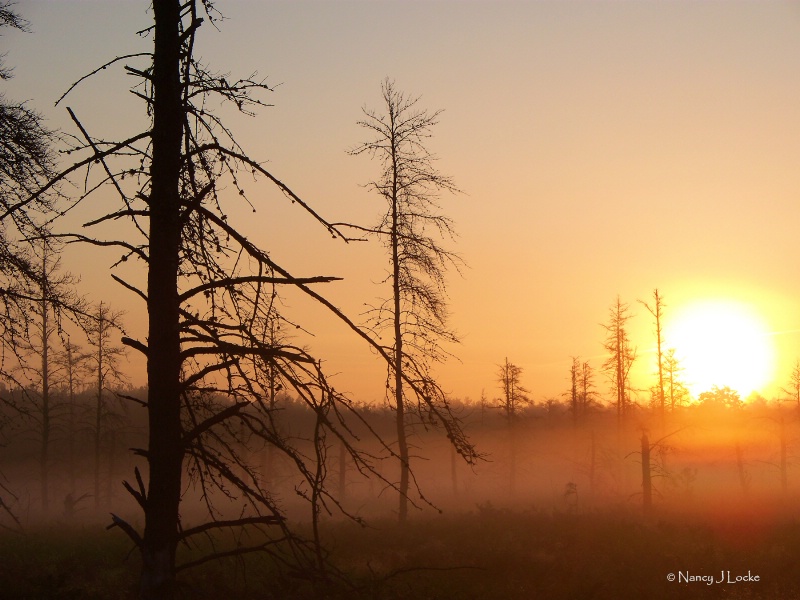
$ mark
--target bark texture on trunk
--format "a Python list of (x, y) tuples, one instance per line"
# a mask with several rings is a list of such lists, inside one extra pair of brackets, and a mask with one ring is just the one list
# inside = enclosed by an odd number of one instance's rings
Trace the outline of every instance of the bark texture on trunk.
[(153, 87), (154, 91), (151, 170), (148, 295), (147, 300), (149, 316), (148, 358), (149, 482), (145, 508), (145, 528), (141, 551), (143, 560), (140, 588), (140, 596), (145, 600), (171, 598), (175, 587), (175, 552), (177, 543), (183, 452), (181, 440), (180, 403), (180, 381), (179, 300), (177, 282), (181, 235), (180, 212), (180, 179), (183, 112), (180, 72), (180, 2), (176, 0), (154, 0), (155, 40), (153, 67)]

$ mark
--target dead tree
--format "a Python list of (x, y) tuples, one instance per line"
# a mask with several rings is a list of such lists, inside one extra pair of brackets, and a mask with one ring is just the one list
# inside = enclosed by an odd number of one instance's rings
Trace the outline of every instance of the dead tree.
[[(377, 227), (367, 230), (383, 242), (390, 257), (387, 279), (392, 293), (370, 312), (370, 327), (379, 332), (389, 332), (392, 344), (384, 350), (393, 357), (387, 375), (387, 390), (395, 415), (400, 467), (399, 498), (399, 520), (403, 522), (407, 519), (410, 470), (407, 432), (408, 410), (413, 410), (426, 422), (435, 423), (444, 417), (457, 429), (457, 420), (450, 410), (447, 399), (432, 373), (432, 364), (443, 361), (450, 355), (444, 347), (459, 340), (449, 327), (445, 285), (445, 275), (448, 268), (459, 269), (463, 263), (457, 255), (445, 248), (440, 240), (454, 237), (452, 221), (440, 213), (439, 198), (441, 194), (458, 192), (451, 178), (441, 174), (434, 166), (435, 158), (425, 146), (441, 111), (431, 113), (418, 107), (419, 97), (411, 97), (397, 90), (391, 80), (387, 79), (382, 84), (383, 108), (379, 111), (364, 109), (365, 118), (358, 124), (369, 131), (371, 138), (350, 152), (355, 155), (366, 154), (380, 162), (382, 174), (366, 186), (381, 195), (387, 208)], [(415, 381), (415, 387), (404, 384), (404, 376)], [(470, 461), (475, 459), (471, 451), (464, 455)]]
[(686, 403), (689, 399), (689, 390), (681, 379), (680, 374), (682, 369), (676, 356), (674, 348), (670, 348), (666, 354), (664, 364), (664, 370), (666, 378), (667, 392), (667, 396), (669, 399), (670, 412), (674, 411), (676, 406), (680, 406)]
[(607, 333), (604, 346), (609, 355), (603, 366), (604, 370), (610, 379), (616, 399), (618, 428), (620, 434), (631, 404), (630, 397), (631, 389), (629, 375), (636, 356), (636, 349), (632, 348), (627, 329), (627, 322), (631, 317), (628, 305), (621, 302), (618, 296), (616, 301), (609, 311), (609, 321), (603, 326)]
[(101, 464), (104, 456), (108, 458), (109, 464), (113, 464), (113, 444), (103, 448), (104, 437), (113, 440), (114, 434), (110, 424), (112, 416), (105, 398), (110, 391), (110, 385), (123, 383), (125, 378), (120, 368), (120, 361), (126, 352), (126, 348), (114, 345), (113, 340), (122, 330), (122, 313), (111, 310), (107, 304), (100, 302), (96, 309), (91, 324), (87, 327), (88, 341), (91, 350), (85, 357), (87, 367), (94, 379), (95, 402), (92, 428), (93, 440), (93, 454), (94, 500), (95, 508), (100, 507), (101, 473)]
[(737, 441), (735, 445), (736, 464), (738, 477), (743, 497), (749, 494), (751, 476), (745, 467), (745, 463), (740, 443)]
[(578, 357), (572, 357), (572, 363), (570, 369), (570, 388), (569, 392), (570, 404), (570, 411), (572, 412), (573, 426), (577, 426), (579, 418), (580, 400), (579, 390), (580, 372), (580, 362)]
[[(35, 418), (41, 435), (40, 458), (43, 507), (48, 505), (48, 465), (50, 450), (51, 410), (49, 392), (47, 344), (52, 327), (66, 314), (80, 315), (82, 306), (71, 286), (73, 282), (68, 276), (60, 280), (50, 279), (45, 259), (40, 250), (48, 247), (47, 226), (58, 210), (59, 185), (45, 185), (55, 172), (54, 145), (58, 139), (57, 134), (45, 127), (41, 116), (25, 102), (13, 102), (0, 92), (0, 378), (22, 389), (25, 383), (17, 379), (17, 365), (29, 374), (37, 370), (24, 354), (31, 348), (29, 332), (37, 331), (44, 344), (41, 368), (37, 376), (42, 386), (42, 394), (38, 399), (24, 393), (25, 406), (14, 405), (7, 397), (0, 398), (0, 402), (14, 410)], [(7, 27), (27, 32), (30, 26), (13, 8), (14, 2), (2, 1), (0, 5), (0, 30)], [(9, 81), (13, 70), (4, 64), (4, 56), (0, 56), (0, 81)], [(0, 507), (7, 511), (8, 505), (0, 496)]]
[(86, 355), (81, 352), (81, 348), (72, 342), (68, 334), (62, 342), (62, 349), (56, 352), (53, 361), (58, 372), (59, 386), (62, 396), (65, 396), (66, 408), (66, 415), (65, 434), (67, 445), (67, 473), (69, 484), (69, 494), (74, 498), (76, 491), (76, 447), (75, 438), (77, 434), (78, 415), (76, 409), (76, 400), (78, 389), (82, 386), (85, 370)]
[(640, 449), (642, 476), (642, 502), (643, 516), (648, 517), (652, 511), (652, 500), (653, 486), (652, 482), (654, 470), (658, 474), (663, 475), (667, 474), (663, 461), (654, 463), (651, 459), (653, 449), (658, 448), (665, 449), (664, 440), (680, 432), (684, 428), (680, 428), (672, 432), (663, 436), (655, 442), (651, 443), (646, 431), (643, 431), (640, 440)]
[(654, 329), (656, 337), (657, 372), (658, 378), (658, 406), (662, 429), (664, 428), (665, 410), (664, 360), (662, 345), (663, 329), (662, 325), (664, 304), (663, 300), (659, 293), (658, 289), (653, 290), (653, 301), (652, 305), (642, 300), (639, 301), (654, 318)]
[(579, 357), (572, 357), (572, 362), (570, 368), (570, 388), (566, 393), (569, 399), (570, 410), (573, 416), (573, 424), (577, 425), (581, 420), (585, 418), (590, 408), (596, 399), (596, 394), (594, 391), (594, 372), (590, 364), (586, 361), (581, 361)]
[(32, 387), (22, 388), (23, 403), (19, 408), (33, 423), (39, 446), (39, 457), (40, 499), (42, 511), (47, 512), (49, 508), (51, 453), (54, 434), (57, 425), (58, 401), (54, 393), (54, 379), (59, 376), (60, 366), (52, 358), (55, 341), (61, 330), (61, 312), (53, 299), (69, 295), (71, 288), (76, 282), (71, 275), (60, 273), (60, 261), (50, 244), (44, 240), (40, 245), (36, 301), (31, 304), (29, 313), (24, 318), (29, 321), (27, 340), (19, 339), (15, 351), (20, 356), (20, 379), (28, 382)]
[(781, 417), (779, 422), (780, 448), (780, 471), (781, 487), (784, 498), (788, 493), (787, 459), (787, 439), (784, 418)]
[(652, 490), (651, 471), (650, 454), (651, 448), (647, 434), (643, 433), (641, 439), (641, 455), (642, 477), (642, 501), (643, 513), (646, 517), (650, 515), (652, 508)]
[(503, 411), (507, 420), (509, 435), (509, 446), (510, 450), (509, 463), (509, 487), (512, 497), (516, 492), (517, 450), (517, 428), (520, 412), (523, 406), (530, 404), (529, 390), (523, 386), (521, 380), (522, 368), (510, 362), (506, 358), (503, 364), (499, 366), (497, 373), (497, 380), (502, 392), (501, 403), (500, 407)]
[[(335, 239), (344, 236), (238, 144), (221, 117), (226, 107), (248, 114), (266, 104), (262, 97), (271, 91), (264, 80), (216, 74), (195, 58), (195, 46), (202, 23), (219, 17), (210, 1), (156, 0), (153, 4), (152, 51), (118, 57), (99, 67), (96, 72), (120, 62), (142, 83), (133, 89), (151, 120), (146, 129), (118, 142), (93, 136), (75, 112), (69, 111), (82, 141), (73, 149), (79, 159), (49, 184), (77, 175), (85, 186), (75, 202), (90, 203), (95, 189), (106, 183), (119, 199), (118, 208), (109, 212), (106, 200), (84, 230), (112, 221), (128, 222), (127, 235), (109, 238), (82, 232), (60, 234), (67, 240), (119, 251), (115, 280), (142, 300), (148, 316), (147, 333), (123, 337), (123, 343), (147, 357), (147, 400), (148, 446), (135, 451), (147, 460), (147, 482), (137, 467), (134, 482), (124, 484), (144, 511), (144, 532), (117, 516), (112, 521), (136, 543), (142, 558), (140, 596), (146, 600), (174, 595), (176, 573), (222, 555), (283, 551), (291, 557), (297, 575), (324, 584), (317, 534), (311, 543), (293, 534), (271, 493), (241, 447), (269, 443), (288, 458), (304, 482), (297, 490), (310, 501), (315, 535), (320, 512), (341, 508), (325, 486), (326, 447), (334, 437), (346, 443), (356, 469), (376, 475), (373, 457), (356, 449), (351, 427), (360, 418), (352, 402), (329, 386), (318, 361), (307, 349), (284, 342), (271, 343), (268, 333), (276, 319), (297, 326), (275, 310), (278, 289), (290, 285), (323, 305), (374, 349), (382, 359), (393, 365), (391, 354), (312, 287), (338, 279), (330, 276), (295, 277), (273, 260), (270, 254), (245, 237), (232, 223), (231, 209), (242, 204), (256, 211), (245, 189), (245, 176), (265, 178)], [(270, 368), (317, 418), (302, 448), (279, 434), (270, 402)], [(178, 546), (232, 527), (255, 529), (259, 537), (253, 544), (179, 563)], [(186, 476), (205, 503), (208, 521), (193, 526), (180, 520), (180, 509)], [(474, 456), (474, 450), (456, 424), (447, 420), (443, 426), (462, 454)], [(428, 403), (437, 391), (404, 372), (402, 382)], [(146, 289), (138, 288), (121, 269), (134, 262), (146, 269)], [(441, 422), (448, 414), (433, 404), (432, 418)], [(210, 109), (221, 101), (220, 114)], [(383, 451), (398, 455), (387, 444)], [(252, 439), (241, 442), (242, 431)]]
[[(54, 173), (54, 154), (52, 147), (57, 140), (56, 134), (43, 126), (42, 117), (25, 103), (14, 103), (0, 93), (0, 191), (0, 332), (4, 352), (14, 353), (18, 345), (24, 340), (33, 315), (41, 300), (41, 256), (37, 257), (48, 221), (53, 216), (59, 194), (56, 184), (39, 193), (31, 194), (42, 187)], [(13, 10), (13, 2), (0, 2), (0, 29), (7, 27), (28, 32), (28, 23)], [(12, 69), (8, 68), (0, 56), (0, 80), (6, 81), (12, 78)], [(57, 298), (51, 295), (50, 302), (55, 311), (67, 303), (67, 298)], [(4, 359), (0, 364), (0, 373), (9, 375), (9, 365)]]
[(790, 400), (794, 402), (799, 412), (800, 410), (800, 359), (796, 360), (790, 375), (789, 384), (787, 387), (782, 388), (783, 392), (788, 395)]

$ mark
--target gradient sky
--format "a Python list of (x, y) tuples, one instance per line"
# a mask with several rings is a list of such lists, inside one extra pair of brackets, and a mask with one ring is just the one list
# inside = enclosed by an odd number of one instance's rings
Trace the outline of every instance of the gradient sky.
[[(800, 172), (800, 6), (797, 2), (386, 2), (218, 1), (227, 21), (200, 28), (199, 55), (217, 70), (244, 77), (256, 71), (277, 87), (257, 119), (232, 119), (244, 147), (330, 220), (374, 224), (382, 209), (381, 201), (359, 186), (377, 174), (378, 165), (345, 153), (365, 138), (357, 123), (363, 105), (380, 109), (380, 82), (387, 75), (429, 109), (445, 109), (429, 146), (465, 194), (441, 200), (461, 236), (453, 246), (470, 265), (462, 276), (450, 276), (452, 323), (464, 341), (452, 351), (460, 358), (438, 368), (444, 387), (458, 397), (498, 396), (495, 371), (505, 357), (524, 368), (523, 380), (537, 402), (567, 390), (571, 355), (602, 365), (602, 324), (617, 294), (633, 308), (632, 335), (639, 350), (638, 385), (649, 388), (653, 369), (650, 318), (637, 302), (659, 287), (667, 303), (666, 316), (695, 299), (724, 298), (752, 304), (765, 320), (778, 349), (777, 382), (785, 385), (791, 365), (800, 354), (800, 280), (797, 270)], [(6, 33), (0, 44), (17, 76), (3, 87), (10, 98), (27, 99), (55, 126), (73, 132), (64, 107), (52, 104), (78, 78), (116, 55), (150, 50), (151, 41), (133, 33), (149, 25), (148, 2), (20, 0), (16, 8), (32, 23), (33, 34)], [(248, 235), (270, 250), (273, 257), (298, 275), (341, 275), (346, 280), (328, 286), (328, 295), (354, 317), (378, 295), (386, 264), (379, 246), (336, 242), (268, 187), (257, 187), (258, 214), (232, 212)], [(317, 334), (309, 343), (337, 375), (338, 387), (366, 400), (383, 396), (383, 371), (363, 344), (303, 299), (289, 295), (286, 308)], [(130, 78), (110, 69), (66, 98), (92, 134), (108, 138), (133, 132), (142, 121), (141, 105), (126, 91)], [(72, 252), (67, 265), (82, 276), (85, 291), (127, 310), (129, 331), (144, 338), (142, 308), (110, 282), (106, 268), (114, 259)], [(134, 382), (143, 383), (140, 365), (134, 367)]]

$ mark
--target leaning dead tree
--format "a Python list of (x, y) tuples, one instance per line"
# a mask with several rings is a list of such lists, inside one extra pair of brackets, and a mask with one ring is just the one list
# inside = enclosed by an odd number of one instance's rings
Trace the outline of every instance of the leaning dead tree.
[[(435, 158), (425, 146), (441, 111), (431, 113), (418, 107), (419, 98), (409, 96), (397, 90), (391, 80), (387, 79), (382, 83), (383, 106), (379, 112), (364, 108), (364, 119), (357, 123), (368, 131), (369, 139), (350, 152), (354, 155), (366, 154), (380, 163), (380, 175), (366, 186), (384, 200), (386, 209), (377, 227), (366, 230), (380, 239), (389, 254), (389, 267), (385, 281), (392, 290), (383, 301), (369, 311), (370, 328), (386, 335), (391, 342), (383, 348), (391, 358), (387, 374), (387, 392), (396, 415), (397, 444), (400, 466), (398, 519), (403, 522), (407, 519), (411, 470), (407, 430), (410, 412), (426, 423), (448, 423), (454, 445), (470, 463), (477, 457), (473, 449), (461, 436), (457, 419), (451, 412), (446, 395), (434, 377), (432, 366), (450, 356), (444, 345), (458, 342), (458, 338), (449, 327), (445, 275), (449, 266), (458, 270), (463, 263), (458, 256), (445, 248), (441, 240), (454, 237), (452, 221), (440, 212), (438, 201), (441, 194), (458, 192), (451, 178), (441, 174), (434, 166)], [(404, 378), (413, 381), (413, 385), (405, 383)]]
[[(276, 322), (297, 326), (278, 310), (278, 289), (290, 286), (319, 301), (390, 363), (390, 355), (312, 287), (337, 280), (331, 276), (296, 277), (274, 261), (268, 252), (243, 235), (233, 224), (236, 209), (258, 210), (245, 189), (245, 178), (265, 179), (334, 238), (345, 237), (261, 164), (246, 153), (221, 118), (227, 108), (247, 114), (265, 104), (268, 83), (253, 76), (239, 80), (212, 71), (194, 57), (197, 34), (205, 20), (217, 20), (211, 1), (156, 0), (153, 4), (154, 25), (139, 34), (153, 37), (152, 51), (117, 57), (95, 71), (120, 63), (141, 82), (132, 91), (142, 102), (147, 121), (142, 131), (118, 142), (93, 136), (76, 112), (69, 109), (80, 139), (73, 149), (78, 160), (50, 183), (79, 177), (84, 187), (73, 203), (91, 203), (97, 189), (111, 187), (119, 206), (109, 212), (107, 198), (97, 205), (98, 217), (85, 224), (87, 233), (60, 234), (67, 241), (117, 250), (113, 279), (141, 299), (148, 315), (148, 332), (123, 338), (123, 343), (147, 357), (148, 396), (141, 403), (147, 412), (149, 442), (136, 452), (147, 460), (147, 473), (135, 469), (135, 480), (124, 484), (145, 513), (143, 532), (116, 515), (112, 521), (134, 541), (142, 557), (140, 596), (147, 599), (171, 597), (175, 589), (176, 573), (217, 557), (264, 551), (298, 575), (323, 583), (329, 575), (319, 543), (319, 516), (324, 512), (342, 508), (325, 486), (327, 449), (335, 439), (344, 444), (356, 469), (377, 476), (373, 457), (356, 448), (353, 426), (368, 430), (349, 400), (329, 386), (317, 358), (307, 350), (270, 335)], [(296, 491), (310, 501), (313, 539), (309, 542), (293, 534), (283, 512), (243, 448), (271, 445), (292, 463), (302, 480)], [(316, 418), (304, 441), (282, 437), (272, 402), (276, 381), (307, 405)], [(182, 563), (178, 550), (217, 531), (249, 527), (251, 542)], [(192, 493), (206, 509), (206, 520), (195, 524), (180, 519), (183, 493)], [(449, 420), (444, 426), (466, 454), (469, 448), (460, 430)], [(425, 399), (433, 393), (405, 373), (403, 381)], [(136, 285), (138, 267), (146, 271), (146, 286)]]

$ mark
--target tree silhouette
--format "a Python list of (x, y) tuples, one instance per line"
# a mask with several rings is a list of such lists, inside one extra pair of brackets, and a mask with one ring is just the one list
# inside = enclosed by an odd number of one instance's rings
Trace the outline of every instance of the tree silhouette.
[(579, 357), (572, 357), (572, 361), (570, 367), (570, 388), (566, 394), (569, 399), (570, 410), (573, 416), (573, 423), (577, 424), (581, 419), (585, 418), (590, 406), (595, 402), (594, 381), (594, 372), (588, 361), (581, 361)]
[[(54, 173), (54, 154), (51, 145), (56, 141), (57, 135), (43, 126), (41, 116), (26, 104), (10, 100), (0, 91), (0, 378), (23, 390), (23, 406), (19, 406), (4, 395), (0, 397), (0, 404), (31, 416), (37, 423), (40, 441), (41, 500), (44, 508), (48, 503), (48, 469), (51, 422), (47, 355), (49, 336), (65, 311), (77, 315), (81, 315), (82, 303), (72, 290), (73, 280), (69, 274), (56, 279), (48, 268), (46, 257), (50, 241), (46, 239), (46, 226), (54, 214), (55, 199), (59, 197), (57, 185), (47, 186), (46, 182)], [(0, 31), (7, 28), (28, 32), (28, 23), (13, 8), (13, 2), (0, 2)], [(41, 384), (41, 393), (38, 398), (32, 397), (18, 379), (16, 367), (21, 365), (27, 375), (35, 374)], [(41, 370), (29, 363), (30, 334), (38, 331), (42, 350)], [(9, 81), (13, 70), (4, 64), (4, 54), (0, 59), (0, 81)], [(0, 508), (9, 513), (8, 503), (0, 496)]]
[(629, 305), (622, 303), (618, 295), (615, 304), (609, 309), (609, 322), (603, 325), (607, 333), (604, 346), (609, 355), (603, 366), (604, 370), (611, 382), (616, 398), (616, 403), (619, 430), (621, 430), (630, 405), (630, 370), (636, 357), (636, 350), (631, 345), (627, 330), (627, 323), (630, 318)]
[[(51, 447), (57, 409), (53, 395), (53, 377), (58, 374), (58, 366), (53, 364), (52, 355), (57, 334), (61, 332), (61, 319), (53, 299), (71, 295), (71, 288), (76, 282), (70, 274), (60, 274), (60, 261), (58, 255), (51, 255), (52, 247), (47, 241), (42, 241), (40, 263), (38, 270), (38, 288), (36, 302), (31, 302), (30, 311), (24, 316), (28, 331), (27, 339), (17, 339), (14, 351), (21, 356), (20, 369), (25, 379), (32, 384), (35, 391), (26, 388), (21, 391), (26, 402), (20, 408), (35, 424), (39, 445), (40, 498), (42, 511), (46, 512), (49, 508), (49, 487), (51, 455)], [(35, 282), (30, 282), (31, 289)]]
[(719, 387), (715, 385), (711, 389), (699, 394), (698, 401), (701, 405), (709, 407), (730, 408), (740, 408), (743, 404), (739, 393), (727, 386)]
[(77, 432), (77, 395), (79, 388), (82, 384), (86, 373), (86, 365), (87, 355), (81, 352), (81, 347), (73, 343), (68, 335), (66, 339), (62, 340), (62, 349), (56, 352), (53, 360), (58, 376), (60, 389), (66, 398), (67, 410), (65, 431), (67, 442), (67, 472), (69, 483), (69, 493), (74, 499), (76, 492), (76, 446), (75, 439)]
[(663, 329), (662, 325), (664, 302), (657, 288), (653, 292), (653, 301), (652, 305), (642, 300), (639, 301), (654, 318), (654, 322), (656, 338), (657, 371), (658, 379), (658, 405), (662, 427), (664, 426), (665, 410), (664, 360), (662, 345)]
[(497, 380), (502, 393), (500, 407), (505, 414), (509, 429), (509, 445), (510, 449), (509, 472), (509, 486), (512, 496), (516, 491), (516, 469), (517, 455), (516, 436), (517, 424), (521, 408), (531, 402), (528, 396), (529, 390), (524, 387), (521, 382), (522, 368), (509, 362), (507, 357), (502, 365), (498, 365)]
[[(58, 197), (57, 186), (44, 186), (54, 174), (54, 155), (52, 147), (57, 135), (44, 127), (40, 115), (24, 103), (13, 102), (0, 92), (0, 335), (4, 342), (4, 350), (14, 351), (20, 341), (25, 339), (30, 319), (40, 301), (41, 257), (37, 257), (33, 247), (40, 248), (44, 227), (53, 214), (54, 199)], [(0, 31), (6, 27), (28, 32), (28, 23), (14, 11), (12, 2), (1, 2), (0, 7)], [(12, 76), (12, 69), (8, 68), (0, 55), (0, 81), (8, 81)], [(50, 303), (58, 311), (67, 299), (51, 294)], [(3, 374), (8, 375), (8, 369), (2, 368)], [(0, 367), (7, 366), (4, 360)]]
[[(454, 234), (451, 220), (439, 212), (438, 197), (443, 192), (454, 193), (458, 191), (451, 179), (438, 172), (433, 165), (435, 158), (427, 149), (425, 144), (441, 111), (429, 112), (418, 108), (419, 97), (410, 97), (397, 90), (388, 78), (382, 84), (383, 108), (380, 112), (364, 109), (365, 118), (359, 124), (370, 132), (371, 139), (350, 152), (354, 155), (367, 154), (381, 163), (381, 175), (369, 183), (368, 188), (378, 193), (386, 201), (387, 209), (377, 227), (368, 231), (380, 237), (390, 256), (390, 267), (387, 279), (391, 286), (391, 296), (370, 311), (372, 329), (390, 332), (391, 345), (384, 350), (393, 357), (389, 368), (387, 386), (396, 415), (400, 478), (399, 521), (407, 519), (410, 471), (407, 435), (407, 411), (414, 409), (426, 421), (434, 423), (445, 420), (455, 447), (470, 462), (476, 458), (473, 448), (464, 442), (458, 421), (451, 411), (445, 394), (432, 374), (432, 364), (443, 361), (448, 355), (442, 344), (458, 342), (458, 338), (447, 325), (445, 274), (449, 267), (459, 268), (462, 263), (458, 256), (444, 248), (440, 241), (443, 237), (452, 239)], [(404, 377), (414, 381), (413, 387), (404, 382)]]
[[(153, 37), (153, 51), (120, 56), (95, 69), (95, 73), (119, 62), (141, 82), (132, 92), (143, 101), (149, 122), (144, 130), (118, 142), (91, 135), (73, 109), (67, 108), (82, 138), (72, 149), (78, 159), (32, 197), (77, 174), (85, 186), (72, 202), (89, 204), (95, 190), (109, 185), (120, 201), (109, 213), (107, 198), (101, 205), (99, 216), (84, 225), (86, 233), (60, 233), (62, 239), (120, 251), (112, 278), (143, 301), (149, 317), (146, 337), (123, 337), (122, 342), (147, 357), (148, 444), (134, 451), (148, 462), (147, 482), (137, 467), (134, 482), (123, 482), (144, 511), (144, 532), (115, 514), (112, 521), (134, 541), (143, 557), (139, 596), (147, 599), (171, 597), (176, 590), (176, 573), (220, 556), (262, 551), (293, 559), (279, 561), (299, 575), (322, 585), (327, 579), (318, 530), (320, 512), (343, 508), (325, 487), (325, 459), (331, 436), (344, 443), (356, 468), (394, 486), (376, 472), (374, 456), (358, 451), (353, 423), (362, 421), (352, 402), (329, 385), (318, 361), (308, 350), (269, 335), (276, 323), (299, 327), (277, 310), (278, 287), (291, 285), (329, 309), (389, 363), (392, 359), (385, 349), (310, 286), (337, 280), (329, 276), (294, 277), (235, 227), (230, 213), (242, 206), (256, 211), (244, 187), (245, 177), (265, 178), (335, 238), (346, 237), (241, 147), (220, 116), (229, 108), (247, 115), (266, 103), (262, 98), (271, 90), (264, 80), (253, 77), (236, 79), (213, 72), (194, 57), (198, 31), (204, 22), (220, 18), (210, 1), (157, 0), (153, 5), (154, 25), (140, 34)], [(302, 480), (296, 491), (310, 502), (314, 539), (310, 542), (294, 534), (244, 447), (260, 447), (270, 443), (293, 464)], [(304, 438), (281, 436), (271, 392), (278, 380), (314, 413), (316, 419)], [(178, 563), (178, 543), (191, 547), (195, 539), (232, 527), (247, 527), (257, 534), (253, 543)], [(179, 515), (186, 475), (199, 491), (209, 520), (193, 527), (183, 526)], [(148, 277), (145, 289), (136, 283), (124, 268), (133, 262), (144, 265)], [(435, 392), (403, 373), (404, 383), (425, 399)], [(459, 430), (447, 422), (449, 436), (469, 449)], [(128, 222), (127, 232), (118, 236), (121, 227), (97, 229), (108, 222)], [(386, 443), (383, 451), (397, 455)]]
[(674, 411), (676, 405), (681, 405), (689, 400), (689, 390), (679, 376), (682, 370), (674, 348), (670, 348), (667, 352), (664, 358), (664, 371), (666, 379), (667, 391), (666, 395), (669, 399), (670, 410)]
[(591, 406), (597, 402), (597, 394), (594, 390), (594, 380), (595, 372), (588, 361), (583, 361), (580, 366), (578, 381), (578, 397), (580, 410), (581, 414), (585, 415)]
[(795, 402), (796, 406), (800, 411), (800, 359), (796, 360), (789, 378), (788, 386), (781, 388), (783, 392), (788, 395), (791, 400)]
[(124, 381), (124, 376), (120, 368), (120, 360), (125, 354), (126, 348), (114, 345), (113, 340), (122, 330), (122, 312), (111, 310), (107, 304), (100, 302), (92, 316), (92, 320), (87, 328), (88, 342), (91, 349), (85, 356), (86, 365), (93, 379), (95, 398), (92, 431), (93, 438), (94, 480), (94, 504), (97, 509), (100, 505), (101, 464), (103, 457), (108, 457), (109, 461), (113, 461), (113, 449), (103, 448), (103, 439), (111, 430), (110, 420), (112, 416), (109, 410), (106, 398), (112, 384), (118, 385)]

